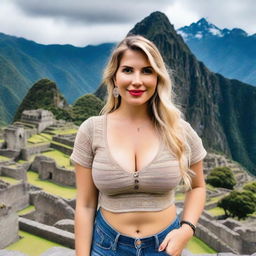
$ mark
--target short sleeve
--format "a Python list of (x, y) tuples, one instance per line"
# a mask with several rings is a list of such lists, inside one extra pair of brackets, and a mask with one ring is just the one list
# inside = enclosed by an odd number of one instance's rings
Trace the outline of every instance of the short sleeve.
[(198, 162), (204, 158), (207, 154), (207, 152), (204, 147), (201, 139), (198, 135), (197, 133), (188, 122), (185, 121), (185, 126), (187, 142), (189, 147), (189, 161), (190, 165), (194, 165), (193, 164)]
[(76, 135), (75, 141), (74, 144), (73, 151), (70, 157), (71, 161), (75, 164), (76, 163), (81, 165), (87, 168), (91, 168), (92, 167), (93, 155), (92, 144), (93, 134), (93, 127), (92, 118), (88, 118), (90, 119), (85, 120), (80, 126)]

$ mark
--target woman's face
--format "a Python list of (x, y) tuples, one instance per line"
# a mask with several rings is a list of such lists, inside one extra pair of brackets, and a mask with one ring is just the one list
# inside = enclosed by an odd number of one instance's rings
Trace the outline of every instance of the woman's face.
[(153, 69), (150, 64), (146, 56), (143, 52), (137, 50), (133, 50), (127, 49), (121, 59), (114, 81), (115, 81), (115, 85), (119, 88), (119, 92), (122, 99), (122, 104), (126, 103), (130, 105), (141, 105), (147, 103), (149, 99), (153, 96), (157, 86), (157, 73)]

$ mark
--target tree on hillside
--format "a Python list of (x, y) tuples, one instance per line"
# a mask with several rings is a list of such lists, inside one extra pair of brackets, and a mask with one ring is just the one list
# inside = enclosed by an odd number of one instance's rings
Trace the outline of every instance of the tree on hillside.
[(80, 125), (83, 121), (92, 116), (98, 115), (100, 111), (103, 107), (104, 103), (99, 98), (92, 94), (87, 94), (77, 99), (74, 104), (72, 108), (72, 118), (75, 124)]
[(248, 190), (256, 194), (256, 181), (249, 183), (245, 185), (244, 185), (243, 189), (246, 190)]
[(239, 218), (237, 219), (242, 219), (247, 217), (249, 213), (250, 214), (253, 213), (256, 209), (256, 198), (252, 192), (244, 190), (245, 191), (235, 191), (237, 190), (233, 191), (223, 198), (218, 202), (217, 206), (223, 208), (226, 216), (235, 217)]
[(206, 180), (207, 183), (215, 187), (220, 187), (230, 189), (234, 189), (232, 188), (236, 185), (236, 181), (233, 173), (231, 169), (227, 167), (218, 167), (216, 168), (215, 168), (211, 171)]

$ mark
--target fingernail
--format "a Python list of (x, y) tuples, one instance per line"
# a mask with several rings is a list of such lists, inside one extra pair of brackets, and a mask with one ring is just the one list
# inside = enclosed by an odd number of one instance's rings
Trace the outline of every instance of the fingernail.
[(161, 245), (159, 248), (159, 251), (162, 251), (163, 249), (163, 247)]

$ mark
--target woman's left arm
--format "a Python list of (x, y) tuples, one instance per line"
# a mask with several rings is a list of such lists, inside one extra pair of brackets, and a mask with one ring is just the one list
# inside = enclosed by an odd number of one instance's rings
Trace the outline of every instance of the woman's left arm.
[[(192, 179), (192, 189), (187, 192), (186, 195), (184, 205), (183, 214), (181, 220), (187, 221), (192, 223), (195, 227), (204, 208), (206, 196), (205, 181), (203, 171), (203, 162), (202, 160), (190, 166), (190, 168), (194, 171), (196, 175)], [(193, 230), (188, 224), (184, 224), (178, 229), (172, 230), (165, 238), (161, 244), (159, 249), (165, 250), (166, 253), (173, 256), (179, 256), (189, 240), (193, 237)]]

